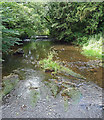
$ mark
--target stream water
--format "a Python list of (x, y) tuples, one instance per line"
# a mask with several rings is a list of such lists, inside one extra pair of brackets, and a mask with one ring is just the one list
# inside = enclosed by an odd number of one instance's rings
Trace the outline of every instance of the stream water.
[[(38, 41), (36, 42), (28, 42), (24, 43), (24, 45), (19, 47), (21, 48), (24, 53), (24, 54), (13, 55), (13, 54), (4, 55), (3, 57), (5, 61), (3, 62), (2, 77), (8, 79), (5, 76), (12, 74), (18, 75), (20, 81), (16, 84), (14, 89), (7, 95), (3, 98), (3, 116), (4, 118), (25, 117), (25, 118), (30, 117), (38, 118), (42, 117), (55, 118), (64, 118), (62, 117), (69, 118), (89, 118), (98, 117), (96, 118), (102, 117), (102, 71), (101, 62), (95, 58), (88, 58), (81, 54), (81, 49), (76, 46), (65, 44), (57, 44), (50, 41)], [(56, 61), (60, 61), (63, 65), (69, 68), (75, 72), (80, 74), (84, 76), (86, 80), (76, 78), (72, 76), (65, 74), (53, 75), (49, 73), (45, 73), (42, 69), (39, 68), (38, 64), (39, 60), (46, 58), (48, 54), (51, 49), (53, 49), (58, 53), (55, 59)], [(16, 51), (17, 47), (13, 50)], [(44, 110), (44, 112), (41, 111)]]

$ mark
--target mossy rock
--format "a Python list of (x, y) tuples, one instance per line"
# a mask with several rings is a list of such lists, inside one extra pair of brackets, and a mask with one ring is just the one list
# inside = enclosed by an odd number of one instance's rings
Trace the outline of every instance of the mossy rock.
[(13, 74), (11, 74), (7, 76), (3, 77), (2, 84), (3, 87), (2, 94), (4, 96), (9, 93), (13, 88), (14, 90), (14, 86), (15, 87), (19, 80), (19, 79), (18, 75), (11, 73)]

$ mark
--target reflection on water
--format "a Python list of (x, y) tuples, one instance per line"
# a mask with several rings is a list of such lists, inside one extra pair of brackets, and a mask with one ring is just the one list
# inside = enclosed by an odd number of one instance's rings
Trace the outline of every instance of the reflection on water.
[(39, 42), (32, 42), (26, 45), (25, 45), (23, 49), (25, 54), (24, 53), (24, 57), (32, 60), (39, 60), (45, 57), (46, 57), (47, 53), (49, 50), (51, 46), (51, 42), (47, 41), (43, 41), (45, 42), (41, 41)]
[(52, 46), (51, 42), (47, 41), (41, 41), (37, 42), (31, 42), (24, 44), (23, 49), (24, 53), (23, 56), (19, 55), (14, 55), (10, 54), (6, 55), (3, 55), (3, 59), (5, 60), (3, 63), (3, 68), (2, 66), (3, 73), (2, 71), (3, 76), (8, 75), (14, 70), (18, 68), (30, 68), (34, 65), (31, 64), (36, 64), (36, 60), (37, 61), (41, 59), (46, 57), (51, 46)]

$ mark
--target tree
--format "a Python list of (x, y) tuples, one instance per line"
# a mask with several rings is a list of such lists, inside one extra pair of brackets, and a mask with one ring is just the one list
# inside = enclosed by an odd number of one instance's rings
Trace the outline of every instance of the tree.
[(52, 37), (56, 38), (56, 40), (64, 41), (68, 41), (69, 42), (75, 40), (81, 39), (82, 38), (82, 40), (87, 40), (82, 37), (87, 37), (87, 36), (95, 34), (103, 31), (103, 27), (104, 23), (103, 21), (104, 17), (104, 1), (103, 3), (97, 2), (99, 3), (87, 2), (88, 3), (80, 2), (82, 3), (74, 2), (53, 2), (48, 5), (49, 9), (49, 11), (47, 15), (47, 19), (51, 22), (48, 22), (50, 32)]
[(46, 13), (42, 11), (44, 11), (44, 4), (40, 3), (26, 3), (8, 2), (0, 2), (0, 3), (2, 6), (2, 37), (3, 45), (2, 43), (3, 48), (3, 52), (7, 52), (11, 46), (16, 45), (14, 44), (19, 44), (20, 39), (31, 38), (31, 36), (39, 34), (47, 34), (47, 29), (45, 25), (45, 19), (43, 19), (44, 17), (44, 13)]

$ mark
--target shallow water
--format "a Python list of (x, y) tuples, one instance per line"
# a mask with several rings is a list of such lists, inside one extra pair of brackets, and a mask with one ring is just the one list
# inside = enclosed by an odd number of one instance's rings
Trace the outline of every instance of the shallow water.
[[(59, 117), (64, 118), (62, 117), (71, 118), (76, 118), (81, 117), (86, 118), (90, 117), (91, 118), (96, 117), (94, 118), (101, 117), (102, 115), (101, 109), (102, 105), (102, 89), (100, 88), (102, 85), (102, 69), (99, 65), (99, 61), (98, 61), (94, 58), (88, 58), (84, 56), (80, 53), (81, 51), (78, 47), (70, 45), (55, 44), (49, 41), (38, 41), (36, 42), (28, 42), (24, 44), (24, 45), (20, 47), (23, 48), (24, 54), (22, 55), (12, 55), (12, 53), (2, 57), (6, 60), (3, 63), (3, 76), (6, 76), (12, 73), (14, 74), (18, 74), (19, 76), (20, 81), (16, 86), (14, 90), (9, 94), (3, 98), (3, 117), (10, 118), (18, 117), (20, 118), (25, 117), (26, 119), (26, 116), (31, 117), (37, 118), (38, 117), (42, 118), (46, 117), (55, 118)], [(77, 78), (66, 74), (62, 74), (52, 75), (50, 73), (46, 73), (41, 69), (39, 68), (38, 63), (40, 59), (46, 58), (48, 54), (51, 49), (54, 49), (58, 54), (54, 59), (61, 62), (61, 64), (73, 70), (73, 71), (82, 75), (86, 78), (86, 80), (80, 79)], [(44, 110), (44, 113), (41, 111)], [(36, 114), (33, 113), (35, 112)], [(71, 112), (72, 114), (69, 113)]]
[(25, 43), (23, 47), (24, 52), (23, 56), (19, 55), (13, 55), (11, 54), (4, 56), (5, 61), (3, 63), (3, 71), (2, 75), (5, 76), (10, 74), (14, 70), (20, 68), (18, 69), (30, 68), (35, 69), (39, 69), (36, 66), (37, 62), (41, 59), (45, 58), (49, 52), (51, 47), (58, 53), (57, 60), (61, 61), (64, 65), (70, 68), (75, 72), (80, 74), (87, 78), (88, 81), (92, 81), (98, 85), (102, 87), (102, 72), (104, 69), (98, 65), (100, 64), (98, 60), (96, 58), (92, 57), (85, 57), (85, 56), (81, 54), (81, 49), (75, 46), (71, 45), (69, 45), (55, 44), (49, 41), (39, 41), (37, 42), (33, 42)]
[(81, 49), (75, 46), (71, 45), (54, 45), (55, 48), (58, 53), (59, 61), (63, 61), (65, 65), (73, 70), (73, 71), (82, 75), (87, 79), (85, 80), (92, 81), (101, 87), (103, 87), (103, 83), (102, 79), (103, 81), (102, 75), (103, 73), (102, 72), (104, 69), (104, 67), (103, 69), (100, 65), (101, 63), (100, 61), (93, 57), (87, 57), (81, 54)]
[[(30, 68), (35, 69), (34, 65), (35, 65), (37, 61), (45, 57), (46, 57), (47, 53), (49, 50), (49, 49), (51, 46), (50, 42), (43, 41), (45, 42), (39, 41), (41, 42), (30, 42), (24, 43), (24, 45), (20, 47), (20, 48), (22, 47), (24, 52), (24, 54), (22, 55), (12, 55), (12, 53), (7, 55), (4, 55), (3, 58), (5, 61), (3, 63), (2, 71), (3, 76), (10, 74), (12, 71), (13, 73), (13, 70), (20, 68), (20, 69), (25, 68)], [(15, 49), (14, 50), (15, 52)]]

